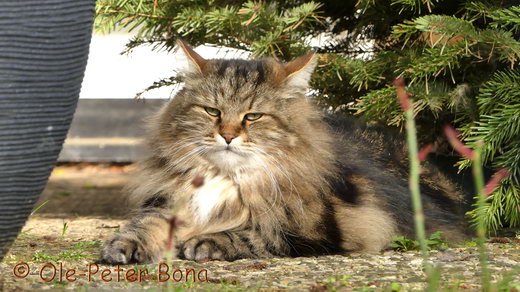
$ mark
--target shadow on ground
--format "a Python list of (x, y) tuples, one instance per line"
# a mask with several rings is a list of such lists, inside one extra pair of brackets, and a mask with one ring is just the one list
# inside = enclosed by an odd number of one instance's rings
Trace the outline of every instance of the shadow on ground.
[(42, 206), (37, 212), (38, 215), (49, 217), (93, 216), (112, 218), (123, 218), (128, 215), (130, 208), (125, 195), (124, 187), (131, 176), (132, 165), (110, 165), (75, 164), (71, 165), (63, 165), (56, 167), (52, 174), (46, 187), (35, 207)]

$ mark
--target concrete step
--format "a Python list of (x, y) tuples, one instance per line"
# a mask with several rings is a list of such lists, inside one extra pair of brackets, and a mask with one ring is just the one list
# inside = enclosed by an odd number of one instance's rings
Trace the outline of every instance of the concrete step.
[(80, 99), (70, 130), (59, 158), (59, 162), (131, 162), (141, 159), (146, 156), (145, 143), (145, 120), (153, 115), (168, 100), (162, 99), (136, 100), (132, 99)]

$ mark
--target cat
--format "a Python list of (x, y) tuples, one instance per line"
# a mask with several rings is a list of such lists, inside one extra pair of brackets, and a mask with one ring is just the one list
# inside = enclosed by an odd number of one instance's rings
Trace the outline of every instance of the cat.
[[(293, 257), (355, 252), (377, 252), (388, 248), (394, 235), (414, 236), (413, 215), (408, 191), (406, 146), (401, 140), (339, 116), (326, 115), (305, 96), (310, 78), (317, 61), (314, 53), (301, 56), (288, 63), (281, 63), (271, 58), (247, 60), (229, 59), (204, 59), (184, 42), (178, 40), (178, 45), (187, 57), (190, 66), (185, 73), (185, 86), (152, 118), (149, 134), (151, 156), (141, 163), (131, 187), (131, 199), (139, 207), (127, 226), (107, 241), (101, 252), (102, 261), (110, 264), (151, 263), (160, 261), (169, 235), (169, 220), (173, 214), (185, 223), (176, 228), (174, 253), (177, 258), (198, 261), (206, 259), (231, 261), (243, 258)], [(440, 230), (448, 240), (461, 240), (466, 228), (459, 209), (463, 194), (433, 166), (423, 172), (422, 188), (424, 209), (428, 232)]]

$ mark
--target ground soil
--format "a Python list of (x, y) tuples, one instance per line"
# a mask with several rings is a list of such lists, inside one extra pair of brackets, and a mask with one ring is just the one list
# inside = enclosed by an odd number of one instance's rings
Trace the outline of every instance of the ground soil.
[[(96, 165), (65, 165), (56, 168), (37, 206), (42, 206), (28, 221), (9, 253), (0, 265), (0, 291), (16, 291), (50, 289), (67, 289), (95, 291), (120, 289), (128, 291), (148, 289), (171, 291), (193, 290), (202, 291), (249, 291), (253, 290), (276, 291), (395, 291), (424, 290), (427, 284), (421, 258), (417, 251), (401, 252), (390, 250), (377, 254), (356, 254), (300, 258), (281, 258), (266, 260), (242, 260), (231, 262), (212, 261), (199, 263), (177, 260), (168, 263), (170, 279), (162, 282), (167, 276), (160, 274), (158, 265), (139, 266), (129, 265), (118, 267), (96, 264), (102, 242), (123, 225), (129, 213), (123, 187), (130, 177), (132, 166)], [(481, 289), (478, 249), (471, 242), (462, 247), (445, 248), (431, 251), (431, 262), (441, 270), (438, 290), (465, 290), (472, 291)], [(520, 291), (520, 242), (511, 232), (510, 237), (499, 237), (490, 239), (487, 246), (490, 251), (490, 268), (495, 287), (504, 291)]]

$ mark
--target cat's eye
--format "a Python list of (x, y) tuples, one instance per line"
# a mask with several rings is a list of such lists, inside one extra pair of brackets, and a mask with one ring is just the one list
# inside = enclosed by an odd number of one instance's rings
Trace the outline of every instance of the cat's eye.
[(208, 107), (206, 107), (204, 108), (207, 113), (211, 116), (215, 117), (219, 117), (221, 114), (220, 110), (214, 108)]
[(244, 119), (250, 121), (254, 121), (259, 119), (264, 115), (260, 113), (249, 113), (244, 116)]

